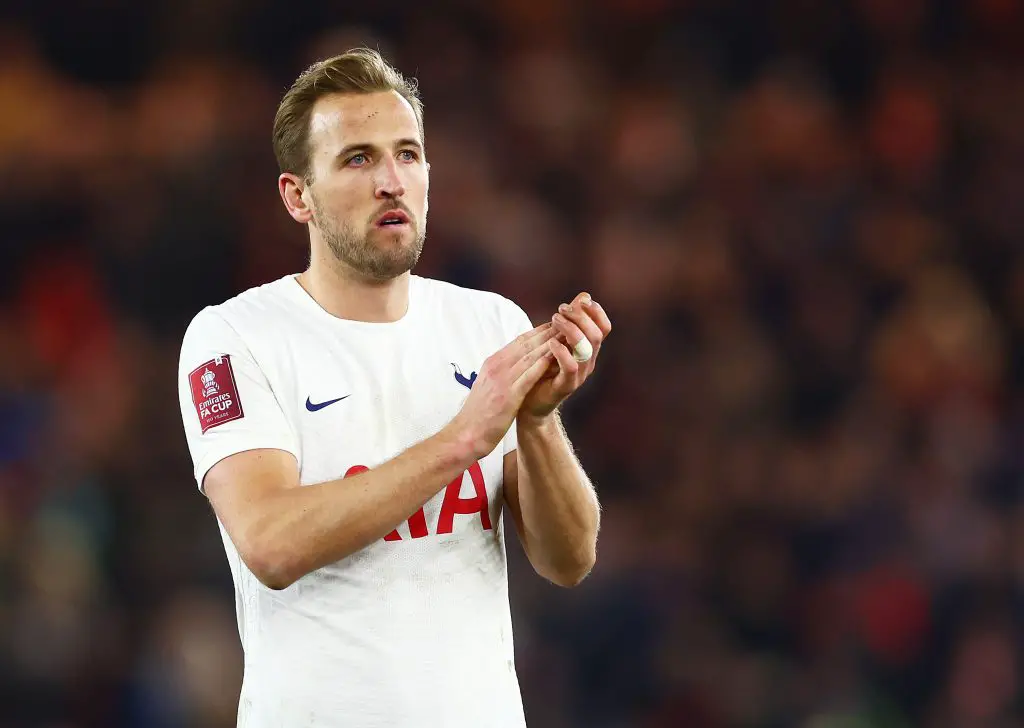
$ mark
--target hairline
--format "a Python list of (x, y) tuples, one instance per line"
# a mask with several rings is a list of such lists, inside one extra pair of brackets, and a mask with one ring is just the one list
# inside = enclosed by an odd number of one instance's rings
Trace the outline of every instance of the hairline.
[[(294, 174), (308, 183), (314, 182), (313, 167), (313, 151), (312, 147), (313, 131), (313, 120), (317, 113), (317, 107), (325, 100), (341, 96), (367, 96), (377, 94), (396, 94), (412, 113), (416, 124), (417, 138), (411, 138), (404, 135), (397, 138), (395, 142), (410, 140), (416, 142), (425, 158), (426, 152), (422, 115), (417, 113), (417, 108), (398, 89), (390, 88), (365, 91), (356, 89), (348, 90), (330, 91), (316, 98), (309, 110), (305, 133), (306, 175), (301, 175), (290, 170), (284, 173)], [(369, 142), (351, 142), (343, 147), (342, 152), (346, 149), (362, 147), (369, 149), (378, 146)]]

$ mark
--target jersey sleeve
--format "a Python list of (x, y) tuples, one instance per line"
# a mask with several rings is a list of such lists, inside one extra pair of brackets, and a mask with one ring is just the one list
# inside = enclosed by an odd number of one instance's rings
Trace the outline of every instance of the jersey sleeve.
[[(504, 329), (504, 345), (535, 327), (529, 317), (521, 307), (506, 299), (502, 311), (502, 317)], [(502, 451), (504, 455), (516, 450), (518, 445), (516, 424), (514, 420), (512, 425), (502, 440)]]
[(178, 374), (179, 403), (186, 437), (198, 486), (201, 492), (206, 473), (219, 461), (233, 454), (254, 449), (281, 449), (299, 457), (296, 436), (265, 374), (255, 360), (249, 348), (233, 327), (213, 309), (205, 309), (194, 318), (184, 337), (180, 355)]

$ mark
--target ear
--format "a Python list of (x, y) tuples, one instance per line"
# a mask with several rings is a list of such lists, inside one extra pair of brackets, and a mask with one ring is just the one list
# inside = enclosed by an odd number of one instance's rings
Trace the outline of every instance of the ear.
[(303, 180), (293, 173), (282, 173), (278, 180), (279, 193), (289, 214), (295, 221), (305, 224), (312, 220), (313, 212), (306, 194), (306, 186)]

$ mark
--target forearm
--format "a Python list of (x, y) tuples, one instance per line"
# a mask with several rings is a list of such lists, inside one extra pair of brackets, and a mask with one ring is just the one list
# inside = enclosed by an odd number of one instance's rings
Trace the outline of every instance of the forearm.
[(476, 458), (471, 449), (452, 429), (446, 429), (377, 467), (348, 477), (318, 484), (276, 491), (254, 504), (245, 537), (251, 569), (266, 583), (277, 588), (286, 587), (305, 574), (353, 554), (386, 535), (473, 463)]
[(596, 545), (600, 516), (598, 499), (590, 482), (575, 455), (558, 418), (555, 414), (537, 422), (520, 418), (518, 425), (518, 494), (525, 548), (534, 566), (544, 576), (558, 584), (573, 585), (583, 579), (596, 561)]

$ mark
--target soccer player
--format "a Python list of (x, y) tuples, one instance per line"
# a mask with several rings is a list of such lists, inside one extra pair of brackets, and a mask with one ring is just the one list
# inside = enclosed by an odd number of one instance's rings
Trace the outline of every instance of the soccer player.
[(359, 49), (315, 64), (299, 76), (278, 107), (272, 138), (280, 167), (279, 192), (290, 217), (308, 227), (311, 249), (308, 270), (249, 290), (197, 314), (184, 336), (179, 369), (180, 407), (197, 481), (215, 511), (233, 577), (244, 667), (238, 718), (239, 728), (511, 728), (525, 725), (514, 660), (501, 513), (507, 506), (532, 565), (541, 576), (568, 588), (583, 579), (595, 563), (599, 502), (560, 425), (556, 407), (590, 375), (611, 323), (600, 305), (582, 293), (541, 326), (533, 327), (521, 308), (501, 296), (412, 275), (425, 238), (429, 173), (418, 89), (372, 50)]

